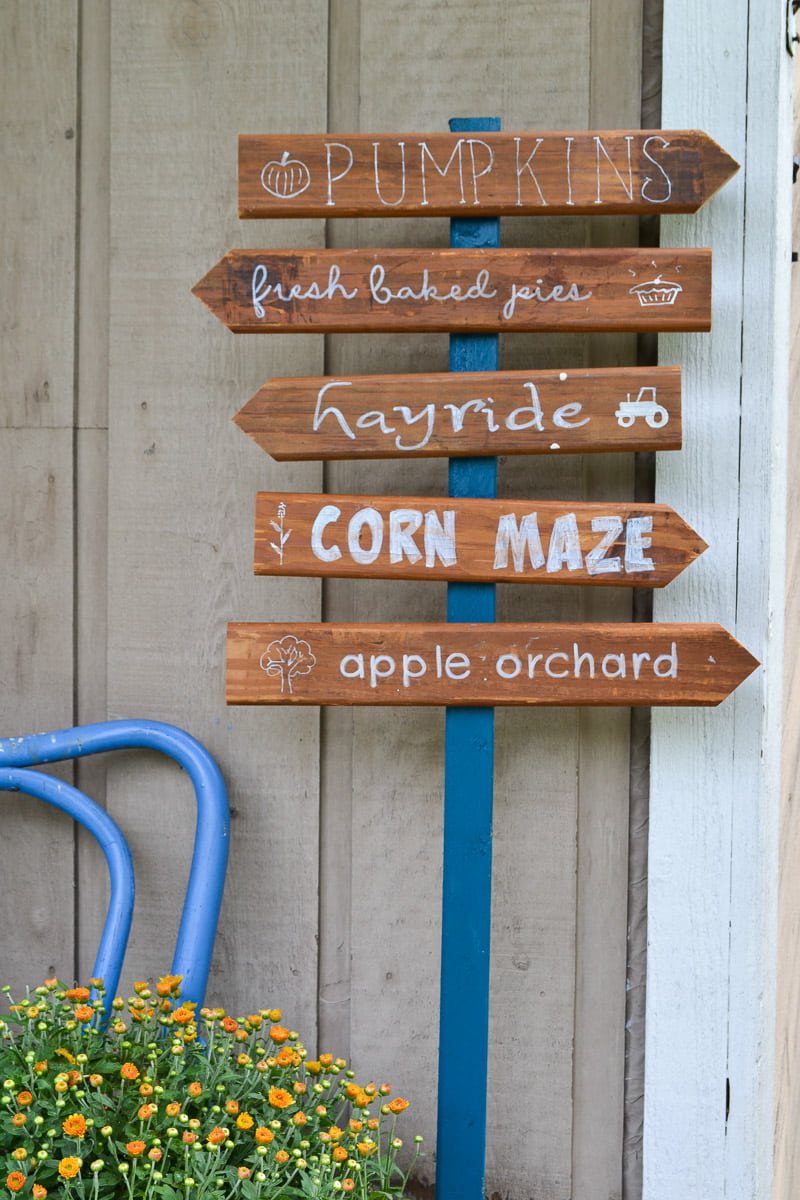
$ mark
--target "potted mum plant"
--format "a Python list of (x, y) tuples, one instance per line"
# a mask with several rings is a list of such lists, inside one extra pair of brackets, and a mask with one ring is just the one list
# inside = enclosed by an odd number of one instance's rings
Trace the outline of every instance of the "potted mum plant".
[(180, 977), (167, 975), (154, 986), (138, 982), (130, 999), (107, 1001), (100, 979), (72, 989), (50, 979), (17, 1003), (9, 997), (9, 1019), (0, 1021), (0, 1185), (11, 1195), (72, 1200), (286, 1200), (297, 1198), (380, 1200), (403, 1196), (422, 1138), (416, 1138), (411, 1165), (399, 1167), (396, 1121), (409, 1104), (386, 1085), (360, 1084), (345, 1062), (326, 1053), (311, 1061), (297, 1033), (284, 1026), (280, 1009), (265, 1009), (238, 1019), (215, 1007), (200, 1010), (180, 1001)]

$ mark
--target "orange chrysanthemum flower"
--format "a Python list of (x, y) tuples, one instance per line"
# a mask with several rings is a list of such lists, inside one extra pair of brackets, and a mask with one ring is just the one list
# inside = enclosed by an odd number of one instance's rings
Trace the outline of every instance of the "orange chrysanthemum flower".
[(40, 1075), (46, 1073), (48, 1066), (48, 1060), (40, 1060), (34, 1063), (34, 1070), (36, 1074)]
[(308, 1119), (307, 1115), (303, 1111), (298, 1111), (291, 1119), (293, 1124), (297, 1126), (301, 1126), (306, 1124)]
[(269, 1128), (262, 1126), (256, 1128), (254, 1136), (256, 1143), (260, 1145), (266, 1145), (274, 1140), (274, 1134)]
[(177, 1102), (171, 1102), (166, 1105), (165, 1111), (167, 1116), (172, 1117), (177, 1116), (180, 1111), (181, 1105)]
[(85, 1118), (80, 1114), (71, 1114), (62, 1121), (62, 1128), (65, 1134), (71, 1137), (79, 1138), (85, 1135), (87, 1128), (87, 1124)]
[(236, 1115), (239, 1111), (239, 1102), (233, 1099), (229, 1099), (231, 1100), (226, 1101), (225, 1108), (227, 1112), (231, 1115)]
[(223, 1029), (227, 1032), (234, 1032), (238, 1027), (237, 1021), (233, 1018), (225, 1016), (221, 1022)]
[(344, 1135), (344, 1131), (336, 1125), (332, 1125), (328, 1131), (331, 1141), (339, 1141)]
[(321, 1054), (319, 1057), (319, 1061), (324, 1068), (327, 1068), (331, 1066), (333, 1061), (333, 1056), (330, 1054)]
[(252, 1128), (255, 1123), (254, 1119), (247, 1111), (238, 1114), (236, 1121), (237, 1128), (241, 1130), (246, 1130)]
[(202, 1084), (197, 1081), (193, 1081), (188, 1086), (187, 1090), (190, 1096), (197, 1098), (202, 1094)]
[(48, 1194), (47, 1188), (39, 1184), (34, 1183), (32, 1187), (32, 1196), (37, 1200), (43, 1200)]
[(94, 1015), (94, 1011), (90, 1005), (78, 1005), (74, 1011), (74, 1015), (77, 1020), (84, 1023), (92, 1019)]
[(340, 1162), (345, 1161), (349, 1155), (347, 1149), (342, 1146), (336, 1146), (332, 1152), (332, 1156), (336, 1162)]
[(277, 1162), (283, 1164), (289, 1160), (290, 1156), (288, 1152), (284, 1150), (277, 1150), (275, 1157)]
[(65, 993), (66, 999), (75, 1002), (84, 1002), (90, 999), (90, 992), (88, 988), (84, 987), (69, 988)]
[(268, 1102), (274, 1107), (280, 1109), (284, 1109), (290, 1106), (294, 1101), (291, 1093), (281, 1088), (271, 1087), (268, 1094)]
[(145, 1096), (153, 1094), (153, 1085), (146, 1081), (140, 1085), (139, 1090), (140, 1095)]
[(182, 1135), (182, 1140), (184, 1144), (190, 1145), (194, 1144), (197, 1139), (197, 1135), (191, 1131), (184, 1131)]
[(163, 997), (178, 993), (180, 984), (182, 981), (182, 976), (170, 975), (165, 975), (156, 983), (156, 991), (159, 996)]
[(90, 1084), (96, 1087), (102, 1085), (103, 1081), (102, 1074), (94, 1073), (89, 1076), (89, 1080)]
[(17, 1103), (21, 1106), (26, 1106), (32, 1104), (33, 1096), (28, 1090), (18, 1092), (16, 1097)]
[(342, 1182), (342, 1188), (345, 1192), (349, 1192), (354, 1190), (355, 1186), (355, 1180), (350, 1177), (346, 1177)]
[(145, 1142), (140, 1140), (134, 1140), (126, 1144), (126, 1149), (129, 1155), (135, 1158), (141, 1156), (144, 1152), (146, 1148)]
[(26, 1181), (25, 1175), (18, 1171), (14, 1171), (7, 1175), (6, 1184), (10, 1191), (15, 1192), (20, 1192)]
[(320, 1061), (314, 1060), (306, 1061), (305, 1066), (306, 1070), (311, 1074), (316, 1076), (321, 1073), (322, 1065)]
[(373, 1142), (359, 1142), (357, 1145), (357, 1150), (362, 1157), (368, 1156), (374, 1153), (377, 1149), (377, 1145)]
[(60, 1056), (64, 1058), (73, 1065), (76, 1061), (74, 1055), (66, 1049), (62, 1047), (56, 1049), (55, 1053)]
[(134, 1064), (130, 1062), (124, 1062), (120, 1068), (120, 1075), (124, 1078), (130, 1080), (134, 1080), (138, 1078), (140, 1074), (139, 1068)]
[(409, 1106), (409, 1102), (399, 1097), (397, 1097), (388, 1103), (388, 1107), (391, 1112), (397, 1114), (405, 1110)]
[(157, 1105), (153, 1103), (144, 1103), (138, 1110), (137, 1116), (142, 1121), (148, 1121), (157, 1111)]
[(269, 1035), (271, 1040), (277, 1044), (284, 1043), (289, 1037), (290, 1031), (284, 1027), (279, 1025), (275, 1025), (270, 1028)]
[(280, 1066), (297, 1066), (301, 1061), (300, 1055), (291, 1047), (283, 1046), (276, 1056), (276, 1063)]
[(23, 1112), (18, 1112), (13, 1115), (12, 1120), (12, 1124), (17, 1127), (20, 1127), (26, 1124), (27, 1119), (27, 1115)]
[(184, 1004), (173, 1012), (173, 1018), (174, 1022), (180, 1025), (184, 1025), (188, 1024), (194, 1020), (194, 1016), (193, 1005)]
[(58, 1172), (61, 1177), (65, 1179), (71, 1179), (79, 1174), (81, 1166), (81, 1160), (74, 1156), (67, 1156), (60, 1161), (58, 1165)]
[(227, 1139), (229, 1131), (223, 1127), (214, 1127), (207, 1136), (206, 1140), (211, 1145), (220, 1145)]

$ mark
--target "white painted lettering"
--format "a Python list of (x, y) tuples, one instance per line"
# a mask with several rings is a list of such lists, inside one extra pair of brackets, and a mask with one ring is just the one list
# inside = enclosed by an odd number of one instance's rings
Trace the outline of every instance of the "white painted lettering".
[(514, 679), (519, 675), (522, 669), (522, 664), (520, 659), (516, 654), (508, 653), (500, 656), (497, 660), (495, 665), (497, 674), (504, 679)]
[(425, 512), (424, 542), (426, 567), (434, 567), (437, 556), (445, 567), (453, 566), (457, 561), (455, 534), (455, 510), (447, 510), (443, 512), (443, 524), (439, 519), (438, 515), (433, 509)]
[(453, 652), (448, 655), (445, 661), (445, 672), (450, 679), (457, 680), (468, 678), (471, 673), (471, 661), (467, 655), (459, 652)]
[(645, 139), (642, 149), (644, 156), (653, 164), (663, 177), (666, 191), (660, 196), (650, 194), (650, 185), (654, 182), (649, 176), (645, 178), (642, 184), (641, 193), (643, 199), (655, 204), (663, 204), (670, 199), (672, 192), (672, 181), (663, 167), (649, 152), (651, 143), (660, 142), (663, 148), (667, 148), (671, 144), (665, 139), (655, 134)]
[[(370, 506), (358, 511), (350, 520), (348, 527), (348, 549), (353, 560), (362, 565), (369, 565), (377, 559), (381, 549), (383, 540), (383, 521), (379, 512)], [(361, 537), (365, 529), (370, 536), (370, 545), (364, 549), (361, 544)]]
[(390, 678), (394, 675), (396, 668), (396, 664), (394, 658), (389, 655), (377, 654), (379, 655), (370, 655), (370, 659), (369, 680), (371, 688), (376, 688), (378, 680)]
[(385, 198), (381, 191), (379, 160), (379, 142), (373, 142), (373, 148), (374, 176), (376, 193), (381, 203), (389, 207), (395, 207), (401, 204), (405, 198), (406, 188), (406, 170), (405, 143), (401, 141), (396, 144), (400, 147), (401, 161), (401, 188), (399, 197), (391, 202)]
[(573, 419), (578, 417), (582, 411), (582, 405), (579, 401), (563, 405), (556, 409), (553, 415), (553, 422), (557, 427), (566, 429), (577, 428), (589, 423), (590, 417), (579, 420)]
[(670, 653), (657, 656), (653, 662), (653, 671), (656, 676), (664, 678), (677, 678), (678, 672), (678, 664), (677, 647), (675, 641), (671, 645)]
[(629, 517), (626, 523), (625, 562), (625, 568), (626, 572), (654, 570), (654, 563), (652, 559), (644, 556), (643, 551), (652, 545), (652, 538), (643, 535), (652, 531), (653, 523), (652, 515), (643, 517)]
[(646, 661), (650, 661), (651, 655), (646, 652), (636, 652), (632, 652), (633, 671), (634, 679), (638, 680), (640, 676), (641, 665)]
[(417, 415), (412, 414), (410, 407), (402, 405), (393, 406), (392, 411), (398, 412), (409, 426), (425, 418), (427, 423), (425, 434), (420, 441), (411, 445), (403, 445), (400, 434), (395, 439), (395, 447), (401, 450), (408, 451), (420, 449), (427, 445), (433, 432), (435, 416), (435, 403), (427, 403)]
[(536, 139), (536, 143), (533, 150), (524, 163), (520, 166), (520, 159), (521, 137), (515, 137), (517, 193), (517, 205), (522, 206), (522, 196), (521, 177), (524, 171), (527, 171), (534, 183), (541, 204), (546, 207), (547, 203), (544, 197), (536, 175), (530, 165), (544, 139), (540, 137)]
[(606, 553), (612, 546), (623, 530), (623, 521), (619, 516), (610, 515), (593, 518), (591, 523), (593, 532), (601, 532), (605, 531), (605, 535), (598, 544), (589, 551), (586, 556), (586, 568), (590, 575), (619, 572), (622, 566), (621, 561), (619, 557), (606, 558)]
[(554, 652), (547, 657), (544, 668), (547, 675), (553, 678), (563, 678), (569, 675), (569, 668), (558, 672), (551, 668), (551, 663), (556, 659), (561, 659), (568, 663), (569, 657), (566, 653), (560, 652)]
[(365, 667), (363, 654), (347, 654), (340, 662), (340, 674), (346, 678), (365, 678)]
[(595, 676), (595, 663), (594, 656), (589, 652), (585, 652), (581, 653), (577, 643), (573, 643), (573, 674), (575, 678), (580, 678), (580, 674), (584, 663), (588, 663), (589, 677), (593, 679)]
[(321, 412), (320, 407), (324, 396), (329, 389), (335, 387), (352, 387), (352, 381), (346, 380), (334, 380), (325, 384), (318, 392), (312, 428), (314, 432), (318, 431), (325, 417), (331, 415), (338, 421), (342, 431), (348, 437), (355, 440), (356, 436), (348, 424), (340, 410), (336, 406), (329, 407)]
[(310, 542), (312, 551), (317, 559), (324, 562), (334, 562), (341, 557), (341, 551), (338, 546), (334, 545), (327, 549), (323, 544), (322, 539), (323, 531), (327, 525), (335, 523), (341, 517), (341, 511), (337, 506), (329, 504), (323, 506), (318, 513), (313, 523)]
[[(332, 184), (344, 178), (353, 165), (353, 153), (350, 147), (340, 142), (325, 143), (326, 155), (327, 189), (327, 198), (326, 203), (329, 207), (334, 205), (332, 190)], [(332, 164), (332, 151), (335, 149), (343, 150), (347, 156), (346, 166), (336, 174), (333, 173)]]
[(604, 656), (601, 665), (601, 671), (606, 678), (626, 678), (626, 662), (624, 654), (615, 653), (611, 653)]
[(515, 513), (501, 515), (498, 521), (493, 569), (508, 569), (509, 548), (513, 558), (515, 572), (520, 573), (526, 569), (525, 550), (527, 549), (531, 568), (538, 569), (545, 565), (545, 560), (538, 527), (538, 514), (533, 512), (523, 516), (518, 527)]
[(391, 510), (389, 521), (389, 534), (390, 562), (394, 564), (401, 562), (405, 556), (409, 562), (414, 563), (420, 560), (422, 554), (413, 540), (413, 536), (420, 528), (424, 517), (419, 510), (405, 509)]
[[(507, 418), (505, 423), (507, 428), (511, 430), (522, 430), (533, 427), (540, 432), (544, 432), (542, 422), (543, 414), (538, 391), (534, 383), (528, 381), (522, 385), (529, 390), (531, 404), (514, 409)], [(519, 416), (524, 413), (534, 414), (528, 420), (520, 421)]]
[(427, 671), (427, 664), (424, 658), (416, 654), (404, 654), (402, 661), (402, 672), (403, 686), (407, 688), (411, 680), (423, 677)]
[[(491, 148), (486, 142), (479, 139), (467, 139), (466, 143), (469, 149), (471, 168), (473, 199), (474, 204), (479, 204), (477, 180), (490, 172), (494, 162), (494, 154)], [(487, 159), (486, 164), (479, 172), (476, 168), (476, 160), (475, 147), (477, 146), (481, 147), (486, 151)]]
[(629, 200), (633, 200), (633, 183), (631, 153), (631, 144), (633, 140), (633, 135), (625, 135), (627, 154), (627, 184), (599, 136), (595, 134), (594, 139), (596, 150), (596, 183), (597, 189), (595, 203), (599, 205), (603, 202), (601, 198), (601, 154), (611, 166), (614, 173)]
[(425, 141), (419, 143), (420, 151), (420, 160), (422, 195), (421, 205), (426, 206), (430, 203), (427, 196), (426, 156), (440, 176), (444, 179), (456, 159), (458, 163), (458, 168), (460, 195), (459, 204), (465, 204), (462, 152), (463, 139), (459, 139), (454, 148), (444, 168), (440, 167)]
[(546, 569), (549, 574), (561, 570), (565, 564), (570, 571), (581, 569), (583, 564), (578, 527), (575, 513), (569, 513), (558, 517), (554, 520), (548, 551)]

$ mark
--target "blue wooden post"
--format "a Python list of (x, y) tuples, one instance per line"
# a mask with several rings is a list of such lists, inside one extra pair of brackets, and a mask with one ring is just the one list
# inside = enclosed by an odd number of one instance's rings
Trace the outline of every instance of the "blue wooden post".
[[(440, 1001), (436, 1200), (484, 1200), (491, 898), (494, 723), (493, 708), (450, 708), (446, 709), (442, 938)], [(496, 458), (467, 458), (449, 460), (449, 496), (491, 498), (496, 497)], [(447, 615), (450, 622), (493, 622), (495, 618), (495, 585), (456, 583), (447, 586)], [(450, 371), (497, 370), (499, 358), (499, 336), (478, 334), (450, 336)], [(451, 220), (451, 247), (499, 246), (499, 218)], [(500, 130), (500, 118), (458, 118), (449, 123), (452, 132)]]

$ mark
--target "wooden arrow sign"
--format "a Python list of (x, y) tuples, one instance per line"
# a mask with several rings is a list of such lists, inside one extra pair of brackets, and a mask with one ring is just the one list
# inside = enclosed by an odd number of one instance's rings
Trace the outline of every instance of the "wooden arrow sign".
[(442, 456), (472, 456), (609, 451), (677, 450), (681, 447), (680, 367), (593, 369), (343, 377), (279, 378), (267, 382), (233, 419), (239, 427), (276, 460), (308, 460)]
[(737, 172), (739, 164), (716, 143), (701, 131), (636, 131), (528, 133), (305, 135), (240, 136), (239, 143), (239, 217), (246, 218), (273, 217), (526, 215), (694, 212)]
[(227, 701), (231, 704), (496, 706), (501, 705), (717, 705), (759, 665), (756, 659), (719, 624), (515, 624), (352, 625), (326, 624), (231, 624), (228, 629)]
[(268, 575), (417, 579), (477, 582), (572, 583), (664, 587), (708, 546), (669, 506), (653, 504), (540, 502), (479, 499), (328, 495), (297, 493), (258, 493), (256, 504), (254, 573)]
[(229, 252), (192, 290), (228, 328), (237, 333), (269, 332), (448, 331), (489, 332), (501, 330), (573, 331), (709, 330), (711, 319), (711, 251), (707, 249), (611, 249), (504, 250), (498, 249), (356, 250), (238, 250)]

